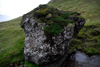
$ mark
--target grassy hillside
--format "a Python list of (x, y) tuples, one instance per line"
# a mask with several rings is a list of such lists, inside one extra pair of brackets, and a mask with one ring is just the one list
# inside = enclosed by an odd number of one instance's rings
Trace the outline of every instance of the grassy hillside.
[(82, 28), (77, 37), (73, 40), (68, 48), (71, 50), (77, 49), (78, 50), (84, 52), (89, 55), (94, 55), (95, 53), (95, 55), (99, 54), (100, 56), (100, 25), (92, 25), (88, 26), (84, 26), (84, 28)]
[(21, 20), (21, 17), (18, 18), (10, 21), (5, 22), (1, 22), (0, 25), (0, 67), (5, 67), (6, 64), (7, 66), (7, 64), (21, 61), (23, 58), (23, 51), (24, 41), (25, 35), (23, 30), (21, 29), (19, 24)]
[[(70, 50), (77, 49), (81, 51), (85, 52), (90, 55), (93, 54), (100, 54), (100, 24), (99, 26), (100, 22), (100, 0), (62, 0), (60, 1), (56, 0), (56, 1), (48, 3), (48, 5), (55, 7), (62, 10), (69, 11), (75, 11), (81, 13), (82, 17), (84, 17), (86, 19), (86, 23), (85, 26), (80, 32), (77, 38), (72, 42), (70, 47), (68, 47)], [(22, 28), (20, 28), (20, 24), (21, 18), (22, 17), (17, 18), (13, 20), (0, 23), (0, 67), (8, 67), (6, 66), (12, 63), (16, 63), (14, 62), (19, 63), (24, 58), (23, 54), (24, 40), (25, 36), (24, 32)], [(26, 62), (25, 61), (26, 67), (38, 67), (30, 64), (31, 63)]]
[(60, 1), (56, 0), (53, 2), (48, 3), (49, 5), (57, 8), (62, 10), (69, 11), (75, 11), (81, 13), (82, 17), (84, 17), (86, 20), (86, 24), (84, 25), (89, 25), (100, 24), (100, 0), (58, 0)]

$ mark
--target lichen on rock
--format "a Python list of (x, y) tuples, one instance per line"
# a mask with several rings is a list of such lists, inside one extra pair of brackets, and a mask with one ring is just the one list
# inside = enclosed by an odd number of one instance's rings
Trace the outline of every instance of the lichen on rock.
[(81, 28), (84, 26), (85, 20), (83, 18), (79, 18), (79, 13), (67, 11), (62, 11), (52, 7), (45, 5), (40, 5), (40, 6), (36, 8), (30, 12), (24, 15), (22, 20), (21, 24), (20, 24), (23, 29), (24, 29), (26, 36), (25, 41), (25, 45), (24, 50), (25, 58), (27, 61), (36, 63), (36, 64), (41, 66), (42, 67), (60, 67), (62, 63), (65, 59), (67, 56), (69, 52), (68, 52), (66, 47), (67, 47), (72, 40), (72, 39), (76, 37)]

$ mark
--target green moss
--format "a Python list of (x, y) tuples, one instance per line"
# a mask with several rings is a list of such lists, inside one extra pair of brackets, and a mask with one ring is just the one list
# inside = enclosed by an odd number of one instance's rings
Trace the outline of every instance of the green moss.
[(25, 61), (24, 65), (25, 63), (25, 67), (39, 67), (39, 66), (33, 63), (32, 63)]
[(74, 12), (68, 12), (62, 15), (63, 18), (68, 18), (69, 16), (74, 14)]
[(94, 29), (92, 29), (94, 30), (89, 33), (94, 36), (100, 35), (100, 29), (98, 28)]
[(79, 34), (77, 37), (77, 39), (86, 39), (88, 37), (84, 34)]
[(86, 48), (85, 50), (86, 54), (91, 55), (97, 54), (100, 53), (98, 50), (99, 49), (94, 48), (90, 47), (92, 48)]
[(40, 18), (41, 22), (47, 23), (49, 21), (44, 18)]
[(44, 7), (46, 8), (42, 8), (36, 11), (35, 14), (36, 15), (38, 16), (36, 17), (42, 17), (47, 15), (48, 13), (47, 12), (48, 8)]
[[(92, 32), (96, 31), (94, 30), (99, 31), (100, 28), (99, 25), (94, 25), (96, 26), (86, 26), (82, 29), (81, 30), (76, 38), (73, 40), (68, 48), (71, 50), (77, 49), (78, 50), (84, 52), (89, 55), (99, 54), (100, 56), (100, 35), (95, 35), (95, 36), (92, 34), (90, 33)], [(97, 34), (97, 33), (96, 32), (96, 34)]]
[(82, 41), (78, 39), (74, 39), (71, 43), (69, 47), (68, 45), (68, 49), (72, 51), (72, 50), (77, 49), (78, 50), (82, 50), (82, 46), (80, 45), (82, 45)]
[(60, 34), (63, 30), (62, 27), (58, 24), (56, 23), (54, 23), (50, 25), (44, 27), (44, 31), (46, 35), (51, 35), (55, 36), (59, 35), (59, 32)]
[(46, 26), (44, 28), (45, 35), (49, 36), (47, 35), (51, 34), (49, 35), (53, 34), (51, 35), (54, 36), (60, 35), (58, 34), (62, 32), (64, 27), (65, 27), (70, 23), (74, 24), (73, 23), (73, 22), (69, 20), (68, 21), (68, 16), (66, 19), (65, 16), (73, 15), (75, 13), (71, 12), (65, 12), (64, 10), (62, 14), (62, 11), (59, 10), (55, 8), (45, 5), (40, 5), (39, 7), (34, 10), (34, 16), (36, 19), (40, 19), (40, 22), (42, 22), (46, 23)]
[(24, 55), (23, 51), (24, 45), (24, 41), (25, 37), (24, 32), (21, 28), (20, 25), (21, 17), (19, 18), (17, 18), (13, 20), (0, 23), (0, 67), (9, 67), (10, 64), (14, 63), (18, 63), (22, 61), (23, 58), (24, 60)]

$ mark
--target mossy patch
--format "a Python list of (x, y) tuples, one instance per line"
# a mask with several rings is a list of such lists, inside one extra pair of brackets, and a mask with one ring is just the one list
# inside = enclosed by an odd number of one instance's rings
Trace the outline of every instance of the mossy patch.
[(10, 64), (16, 63), (20, 63), (24, 58), (23, 47), (24, 49), (24, 41), (25, 37), (24, 32), (21, 28), (19, 24), (20, 24), (21, 18), (20, 16), (20, 18), (16, 18), (16, 19), (10, 21), (2, 22), (0, 24), (0, 67), (10, 67)]
[(32, 63), (25, 61), (24, 65), (26, 66), (24, 67), (39, 67), (39, 66), (33, 63)]
[(44, 29), (45, 34), (47, 35), (51, 35), (55, 36), (62, 32), (63, 31), (62, 27), (58, 24), (56, 23), (54, 23), (48, 26), (45, 26)]
[(99, 49), (94, 48), (96, 47), (92, 47), (90, 48), (86, 48), (85, 50), (86, 54), (92, 55), (100, 53), (98, 50)]
[[(96, 30), (97, 31), (99, 31), (100, 28), (99, 25), (95, 25), (95, 27), (93, 26), (85, 26), (79, 33), (77, 37), (73, 40), (68, 48), (68, 49), (72, 51), (72, 50), (76, 49), (80, 51), (84, 52), (89, 55), (94, 55), (95, 53), (95, 55), (99, 54), (100, 56), (100, 35), (95, 35), (95, 36), (92, 34), (90, 33), (92, 33)], [(96, 32), (96, 34), (97, 34), (97, 33)]]
[(39, 7), (35, 8), (33, 12), (34, 14), (33, 15), (35, 19), (40, 19), (40, 23), (41, 22), (46, 24), (43, 30), (44, 30), (45, 35), (48, 36), (49, 34), (53, 36), (55, 36), (59, 35), (59, 33), (63, 32), (64, 27), (66, 27), (69, 23), (73, 24), (74, 22), (68, 19), (69, 17), (69, 16), (73, 15), (73, 17), (75, 13), (76, 14), (78, 15), (78, 13), (74, 12), (68, 12), (59, 10), (55, 8), (51, 7), (47, 5), (40, 5)]
[(68, 49), (72, 51), (72, 50), (77, 49), (77, 50), (81, 50), (82, 48), (81, 44), (82, 44), (81, 40), (77, 39), (74, 39), (71, 43), (69, 47), (68, 45)]

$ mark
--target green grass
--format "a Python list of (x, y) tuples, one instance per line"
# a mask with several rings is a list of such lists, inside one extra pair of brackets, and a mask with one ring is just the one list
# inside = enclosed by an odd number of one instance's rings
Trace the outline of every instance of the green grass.
[(49, 6), (52, 6), (65, 11), (72, 11), (81, 13), (82, 17), (84, 17), (86, 20), (86, 24), (84, 25), (95, 25), (93, 24), (97, 25), (95, 24), (100, 24), (100, 18), (99, 20), (100, 16), (99, 17), (100, 13), (100, 0), (60, 0), (62, 1), (57, 1), (49, 3), (48, 2)]
[(23, 52), (24, 42), (25, 35), (24, 32), (21, 28), (19, 24), (21, 20), (21, 17), (18, 18), (10, 21), (2, 22), (0, 24), (0, 67), (8, 67), (5, 65), (8, 65), (15, 62), (19, 62), (23, 60), (22, 59), (24, 58)]
[(33, 63), (32, 63), (25, 61), (24, 65), (25, 63), (25, 67), (39, 67), (39, 66)]
[[(82, 51), (89, 55), (99, 54), (100, 56), (100, 26), (98, 25), (94, 25), (90, 26), (86, 26), (82, 29), (81, 30), (76, 38), (73, 40), (68, 48), (71, 50), (78, 49), (76, 50)], [(96, 27), (93, 27), (94, 26)]]

